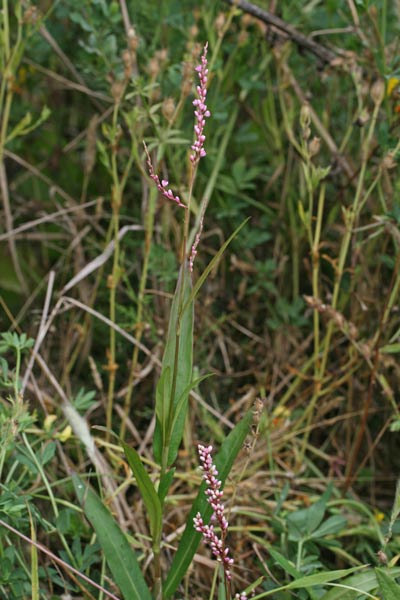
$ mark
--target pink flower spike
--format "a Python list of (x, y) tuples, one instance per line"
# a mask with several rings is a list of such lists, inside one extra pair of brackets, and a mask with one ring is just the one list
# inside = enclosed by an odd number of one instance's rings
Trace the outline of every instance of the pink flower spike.
[(187, 207), (181, 200), (178, 195), (174, 195), (171, 189), (167, 190), (165, 188), (169, 182), (165, 180), (160, 181), (159, 176), (155, 173), (149, 152), (145, 143), (143, 142), (144, 147), (147, 159), (146, 161), (150, 178), (154, 181), (158, 190), (163, 197), (167, 199), (175, 202), (181, 207), (186, 209)]
[(207, 107), (206, 102), (208, 75), (208, 64), (207, 59), (208, 41), (204, 47), (200, 65), (198, 65), (195, 69), (199, 77), (199, 83), (196, 87), (198, 97), (193, 101), (193, 105), (197, 108), (194, 112), (196, 120), (195, 127), (194, 125), (195, 139), (191, 148), (194, 152), (190, 155), (190, 159), (193, 165), (196, 165), (200, 159), (206, 155), (204, 148), (205, 136), (203, 135), (203, 131), (205, 124), (205, 118), (211, 117), (211, 114)]
[(212, 461), (212, 445), (206, 446), (198, 445), (199, 458), (201, 463), (200, 468), (203, 473), (202, 479), (206, 482), (207, 486), (206, 494), (208, 502), (213, 510), (211, 521), (218, 523), (221, 531), (221, 537), (218, 537), (213, 525), (205, 525), (199, 512), (193, 520), (196, 531), (201, 532), (205, 543), (209, 545), (216, 560), (223, 565), (226, 580), (231, 580), (231, 568), (234, 561), (229, 555), (229, 547), (225, 545), (225, 540), (228, 528), (228, 522), (224, 515), (224, 506), (222, 501), (223, 493), (221, 489), (222, 483), (218, 478), (218, 472)]

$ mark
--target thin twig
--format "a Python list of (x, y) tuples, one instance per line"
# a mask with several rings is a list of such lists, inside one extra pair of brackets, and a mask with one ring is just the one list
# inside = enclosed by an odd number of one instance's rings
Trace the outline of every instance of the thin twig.
[(337, 57), (333, 51), (303, 35), (293, 27), (280, 18), (245, 0), (224, 0), (229, 4), (236, 7), (269, 25), (271, 25), (282, 31), (301, 48), (312, 53), (324, 63), (329, 64)]
[[(13, 220), (10, 203), (6, 171), (3, 160), (0, 165), (0, 186), (4, 209), (7, 233), (8, 235), (13, 228)], [(8, 236), (8, 243), (13, 266), (18, 279), (18, 281), (24, 294), (28, 294), (28, 289), (21, 268), (18, 257), (17, 250), (14, 237)]]

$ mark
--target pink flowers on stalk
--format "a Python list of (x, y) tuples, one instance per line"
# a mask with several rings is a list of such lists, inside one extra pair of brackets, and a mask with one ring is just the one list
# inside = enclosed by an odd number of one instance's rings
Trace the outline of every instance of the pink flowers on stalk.
[(229, 548), (225, 544), (225, 539), (228, 528), (228, 522), (224, 515), (224, 506), (222, 501), (223, 491), (220, 489), (222, 484), (218, 477), (218, 471), (213, 463), (211, 454), (213, 449), (211, 445), (207, 447), (198, 444), (198, 451), (201, 464), (200, 468), (203, 472), (203, 479), (207, 485), (206, 494), (208, 498), (207, 500), (213, 511), (211, 518), (211, 523), (215, 522), (219, 525), (221, 532), (219, 537), (214, 528), (213, 524), (209, 525), (205, 525), (200, 513), (193, 519), (195, 528), (197, 531), (202, 533), (204, 542), (208, 544), (217, 560), (223, 565), (226, 579), (230, 581), (231, 577), (230, 569), (233, 563), (233, 559), (229, 557)]
[(196, 164), (202, 157), (206, 156), (206, 152), (204, 148), (204, 143), (206, 138), (203, 132), (205, 124), (205, 119), (211, 116), (211, 114), (207, 107), (206, 102), (208, 75), (208, 66), (207, 57), (208, 43), (205, 43), (200, 65), (196, 67), (199, 78), (199, 85), (196, 86), (198, 97), (192, 102), (195, 107), (195, 116), (196, 120), (194, 128), (195, 136), (195, 140), (191, 148), (194, 152), (190, 155), (190, 159), (193, 164)]
[(146, 144), (144, 144), (145, 151), (147, 158), (147, 164), (150, 177), (155, 183), (158, 189), (162, 196), (177, 203), (181, 207), (187, 208), (185, 204), (181, 200), (178, 195), (174, 195), (171, 189), (167, 188), (169, 181), (165, 180), (160, 181), (159, 176), (155, 173), (148, 150)]

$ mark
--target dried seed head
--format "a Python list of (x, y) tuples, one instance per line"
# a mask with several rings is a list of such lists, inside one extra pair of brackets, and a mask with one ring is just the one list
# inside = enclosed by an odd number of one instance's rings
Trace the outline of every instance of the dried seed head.
[(238, 43), (239, 48), (240, 47), (245, 45), (249, 38), (249, 34), (245, 29), (241, 29), (237, 39)]
[(194, 24), (189, 29), (189, 34), (190, 38), (196, 38), (199, 32), (199, 30), (198, 26)]
[(304, 103), (301, 108), (300, 115), (300, 124), (302, 129), (304, 130), (310, 126), (311, 120), (311, 115), (310, 108), (308, 103)]
[(381, 166), (384, 169), (389, 170), (395, 168), (397, 165), (395, 158), (395, 152), (393, 151), (389, 151), (385, 156), (382, 161)]
[(167, 120), (170, 123), (175, 112), (176, 107), (173, 98), (169, 97), (164, 100), (162, 104), (161, 110), (163, 115)]
[(384, 98), (385, 92), (385, 84), (383, 80), (379, 79), (374, 82), (374, 83), (371, 88), (371, 90), (370, 94), (373, 101), (375, 105), (380, 105), (382, 102)]
[(128, 33), (128, 38), (129, 48), (132, 52), (136, 53), (139, 43), (139, 39), (133, 27), (131, 27)]
[(33, 25), (36, 24), (39, 18), (40, 14), (36, 6), (28, 6), (24, 12), (23, 17), (23, 21), (24, 23)]
[(318, 154), (320, 150), (321, 145), (321, 141), (319, 137), (313, 137), (313, 139), (309, 142), (308, 146), (308, 150), (310, 157), (312, 157)]
[(156, 57), (152, 57), (149, 61), (148, 66), (148, 71), (151, 77), (154, 79), (156, 78), (160, 70), (160, 65), (159, 61)]
[(217, 16), (214, 22), (214, 25), (218, 35), (220, 36), (223, 34), (223, 30), (226, 22), (226, 18), (225, 13), (221, 12), (217, 15)]
[(111, 85), (111, 94), (113, 98), (116, 103), (120, 101), (123, 95), (124, 89), (125, 87), (123, 82), (122, 81), (114, 80)]

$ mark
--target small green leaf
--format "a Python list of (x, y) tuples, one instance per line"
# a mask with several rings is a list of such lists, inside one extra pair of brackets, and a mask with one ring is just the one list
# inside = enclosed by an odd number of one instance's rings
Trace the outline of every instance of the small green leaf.
[[(206, 523), (210, 517), (212, 510), (208, 503), (204, 492), (206, 488), (205, 482), (203, 482), (194, 501), (186, 522), (186, 527), (183, 533), (176, 553), (173, 560), (163, 588), (164, 597), (168, 598), (172, 596), (186, 573), (196, 551), (202, 535), (194, 529), (193, 519), (199, 511)], [(214, 461), (219, 474), (219, 478), (223, 485), (232, 468), (233, 463), (242, 446), (248, 432), (252, 419), (252, 413), (250, 410), (228, 435), (222, 444), (219, 453), (215, 456)]]
[(312, 532), (310, 539), (315, 539), (325, 537), (325, 536), (339, 533), (347, 524), (347, 520), (343, 517), (339, 515), (334, 515), (323, 521), (322, 525)]
[(125, 455), (132, 470), (149, 516), (151, 534), (153, 541), (159, 539), (159, 535), (162, 527), (162, 513), (161, 504), (159, 498), (152, 482), (140, 459), (139, 455), (135, 449), (129, 446), (121, 440), (121, 442)]
[(375, 571), (381, 592), (382, 592), (384, 600), (399, 600), (400, 596), (400, 587), (384, 570), (379, 568), (375, 568)]
[(46, 121), (51, 113), (50, 109), (46, 106), (44, 106), (38, 119), (32, 124), (32, 117), (30, 112), (26, 113), (19, 123), (15, 126), (6, 139), (6, 143), (7, 143), (16, 137), (26, 135), (37, 128), (45, 121)]
[(152, 600), (151, 594), (140, 569), (135, 553), (129, 544), (126, 537), (112, 516), (99, 497), (91, 488), (84, 484), (75, 473), (72, 479), (78, 499), (83, 508), (84, 512), (94, 529), (115, 582), (118, 586), (125, 600)]
[(289, 561), (281, 554), (278, 551), (271, 547), (269, 548), (269, 552), (276, 562), (281, 566), (284, 571), (290, 575), (295, 578), (299, 578), (301, 575), (300, 573), (290, 561)]
[[(301, 573), (295, 568), (295, 566), (276, 550), (271, 547), (268, 547), (268, 551), (277, 563), (281, 566), (283, 570), (294, 578), (298, 579), (301, 577)], [(311, 588), (308, 592), (311, 600), (316, 600), (316, 594)]]
[(389, 344), (382, 347), (381, 347), (379, 351), (382, 353), (395, 354), (400, 353), (400, 343), (392, 343), (394, 344)]

